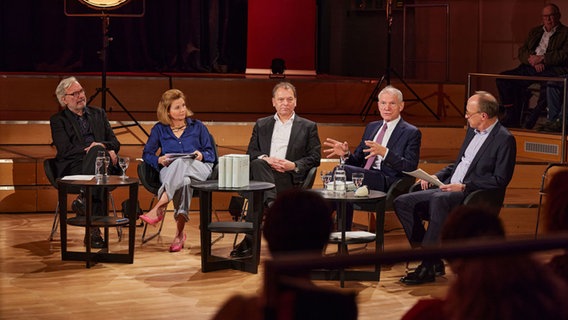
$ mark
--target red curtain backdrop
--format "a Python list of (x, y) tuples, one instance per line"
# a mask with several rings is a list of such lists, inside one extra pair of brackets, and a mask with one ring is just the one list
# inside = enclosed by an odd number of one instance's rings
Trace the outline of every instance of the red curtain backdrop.
[(272, 59), (281, 58), (285, 60), (287, 70), (298, 70), (315, 72), (316, 24), (316, 0), (248, 0), (247, 72), (253, 69), (270, 69)]

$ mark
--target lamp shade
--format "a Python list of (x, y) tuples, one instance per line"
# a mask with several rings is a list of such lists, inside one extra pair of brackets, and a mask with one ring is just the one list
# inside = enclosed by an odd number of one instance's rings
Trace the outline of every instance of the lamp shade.
[(101, 8), (106, 9), (114, 9), (119, 7), (125, 4), (131, 0), (78, 0), (81, 2), (92, 8), (99, 9)]

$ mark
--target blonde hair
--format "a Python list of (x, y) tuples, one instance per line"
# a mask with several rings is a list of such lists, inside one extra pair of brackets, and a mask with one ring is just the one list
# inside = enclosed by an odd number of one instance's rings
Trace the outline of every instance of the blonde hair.
[[(159, 122), (165, 125), (171, 125), (171, 120), (168, 114), (171, 107), (172, 102), (181, 98), (187, 103), (186, 97), (183, 92), (177, 89), (171, 89), (164, 92), (158, 104), (157, 113), (157, 117)], [(194, 114), (186, 105), (186, 118), (191, 116)]]

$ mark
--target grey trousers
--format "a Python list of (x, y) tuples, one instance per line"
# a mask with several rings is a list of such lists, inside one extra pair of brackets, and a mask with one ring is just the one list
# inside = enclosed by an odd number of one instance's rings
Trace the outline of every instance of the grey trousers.
[(189, 215), (188, 215), (193, 191), (191, 187), (191, 179), (202, 181), (206, 180), (211, 175), (213, 164), (191, 159), (184, 159), (180, 158), (172, 162), (169, 166), (165, 167), (160, 170), (160, 178), (162, 185), (157, 194), (159, 199), (165, 191), (169, 200), (173, 200), (174, 204), (174, 218), (176, 219), (180, 214), (184, 217), (186, 221), (189, 221)]

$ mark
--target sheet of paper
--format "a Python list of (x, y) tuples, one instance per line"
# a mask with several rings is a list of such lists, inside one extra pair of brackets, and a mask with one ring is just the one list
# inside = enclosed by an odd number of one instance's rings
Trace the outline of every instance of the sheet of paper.
[(94, 178), (94, 175), (68, 175), (70, 176), (65, 176), (60, 179), (62, 180), (75, 180), (88, 181)]
[(419, 168), (419, 169), (409, 172), (403, 171), (403, 173), (407, 174), (416, 178), (421, 179), (427, 181), (432, 184), (439, 187), (443, 185), (444, 185), (439, 179), (429, 174), (423, 170)]

